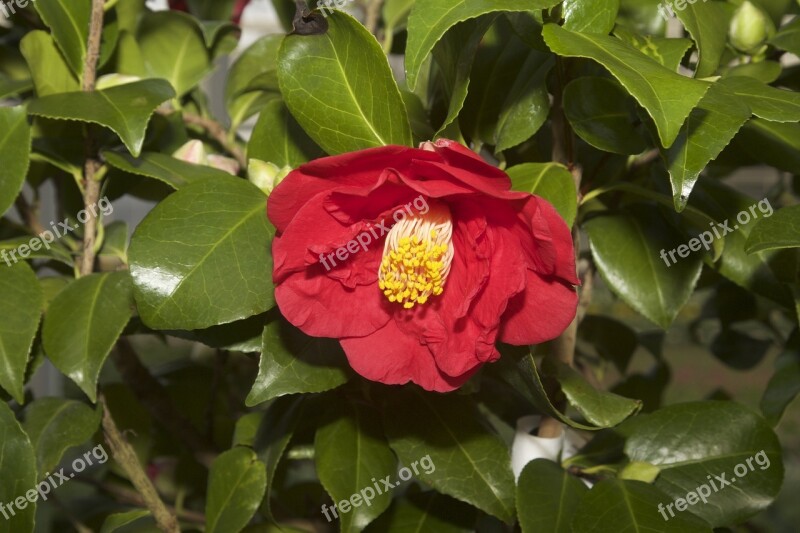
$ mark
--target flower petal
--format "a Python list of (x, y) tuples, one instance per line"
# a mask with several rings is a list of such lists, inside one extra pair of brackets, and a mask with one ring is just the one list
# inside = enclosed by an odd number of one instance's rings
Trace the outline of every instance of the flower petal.
[(545, 279), (535, 272), (528, 270), (525, 290), (510, 301), (507, 309), (504, 315), (499, 337), (500, 341), (515, 345), (537, 344), (554, 339), (564, 331), (574, 318), (577, 312), (578, 294), (572, 286), (557, 279)]

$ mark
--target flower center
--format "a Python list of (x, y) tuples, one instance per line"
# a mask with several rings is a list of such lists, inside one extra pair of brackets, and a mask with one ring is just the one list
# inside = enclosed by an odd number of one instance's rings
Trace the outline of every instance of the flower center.
[(450, 211), (446, 206), (433, 206), (425, 215), (414, 214), (396, 223), (387, 236), (378, 276), (380, 288), (389, 301), (403, 304), (403, 308), (410, 309), (417, 304), (425, 304), (431, 295), (436, 296), (442, 294), (445, 282), (450, 270), (454, 254), (452, 243), (452, 223)]

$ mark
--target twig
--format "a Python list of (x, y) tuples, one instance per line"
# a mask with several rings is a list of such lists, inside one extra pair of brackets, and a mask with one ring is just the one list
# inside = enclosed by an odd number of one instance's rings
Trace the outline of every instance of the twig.
[(25, 198), (22, 192), (16, 197), (15, 204), (17, 209), (23, 221), (34, 234), (40, 235), (46, 231), (39, 221), (38, 212), (38, 201), (34, 201), (34, 204), (29, 204)]
[(141, 497), (145, 506), (149, 509), (160, 529), (168, 533), (181, 533), (175, 515), (169, 511), (161, 499), (152, 483), (143, 469), (134, 450), (121, 434), (112, 417), (102, 393), (98, 399), (103, 409), (102, 427), (104, 431), (105, 439), (110, 448), (113, 458), (123, 469)]
[(376, 33), (380, 16), (380, 10), (384, 0), (370, 0), (366, 8), (365, 19), (365, 26), (368, 31), (377, 37)]
[[(96, 178), (96, 174), (101, 165), (96, 158), (94, 142), (89, 125), (86, 130), (83, 198), (88, 218), (84, 226), (83, 253), (81, 257), (79, 272), (81, 276), (89, 275), (94, 269), (95, 253), (95, 242), (97, 230), (97, 220), (96, 211), (89, 209), (98, 202), (100, 190), (100, 183)], [(97, 64), (100, 52), (100, 47), (103, 28), (104, 0), (92, 0), (90, 28), (82, 81), (82, 91), (91, 92), (95, 90), (97, 70)]]
[(198, 462), (209, 468), (217, 454), (211, 445), (180, 412), (176, 410), (164, 388), (141, 362), (135, 351), (127, 339), (121, 338), (117, 343), (116, 349), (112, 356), (116, 366), (126, 384), (130, 387), (141, 404), (145, 406), (157, 422), (166, 430), (174, 435), (180, 442), (184, 442), (193, 453)]
[[(224, 148), (230, 155), (234, 157), (242, 168), (246, 169), (248, 165), (246, 156), (244, 152), (236, 143), (229, 140), (227, 130), (218, 122), (212, 119), (189, 113), (183, 112), (182, 117), (183, 121), (186, 125), (198, 127), (205, 130), (209, 136)], [(158, 113), (166, 116), (170, 114), (170, 111), (157, 110)]]

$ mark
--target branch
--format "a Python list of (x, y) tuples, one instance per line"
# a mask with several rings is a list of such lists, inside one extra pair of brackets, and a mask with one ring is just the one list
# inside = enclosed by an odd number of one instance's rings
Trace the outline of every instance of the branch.
[[(182, 116), (183, 122), (189, 126), (195, 126), (203, 129), (232, 156), (236, 159), (242, 169), (246, 169), (248, 165), (246, 156), (244, 152), (236, 143), (229, 140), (227, 130), (218, 122), (212, 119), (189, 113), (184, 112)], [(166, 116), (170, 114), (170, 111), (157, 110), (158, 113)]]
[(197, 461), (207, 467), (210, 466), (217, 454), (212, 446), (180, 412), (176, 410), (164, 388), (141, 362), (135, 351), (127, 339), (122, 338), (117, 342), (117, 347), (112, 356), (116, 366), (126, 384), (130, 387), (139, 401), (165, 430), (171, 433), (180, 442), (184, 442), (192, 452)]
[(140, 464), (135, 452), (132, 447), (121, 434), (114, 421), (106, 403), (105, 397), (101, 393), (99, 401), (103, 408), (102, 426), (104, 431), (105, 439), (110, 448), (113, 458), (121, 466), (140, 495), (145, 505), (150, 511), (160, 529), (168, 533), (181, 533), (176, 517), (166, 507), (160, 498), (155, 488)]
[[(97, 230), (97, 217), (94, 210), (89, 209), (99, 201), (100, 183), (95, 177), (100, 165), (96, 157), (93, 139), (89, 125), (86, 129), (83, 199), (88, 217), (84, 227), (83, 254), (81, 258), (79, 271), (81, 276), (89, 275), (94, 269), (95, 253), (94, 249)], [(87, 46), (87, 51), (84, 65), (82, 83), (82, 91), (91, 92), (95, 90), (97, 70), (97, 64), (100, 52), (100, 47), (103, 28), (104, 0), (92, 0), (90, 31)]]
[(38, 210), (38, 201), (34, 201), (32, 205), (27, 202), (22, 191), (15, 200), (16, 207), (23, 221), (34, 234), (40, 235), (46, 231), (39, 221)]

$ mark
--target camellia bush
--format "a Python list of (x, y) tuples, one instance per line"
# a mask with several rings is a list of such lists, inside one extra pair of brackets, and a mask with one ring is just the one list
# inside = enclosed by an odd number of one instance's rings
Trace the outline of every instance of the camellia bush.
[[(798, 413), (786, 409), (800, 390), (800, 254), (800, 4), (794, 0), (339, 0), (309, 5), (277, 0), (270, 6), (286, 30), (241, 47), (239, 20), (267, 5), (230, 0), (170, 2), (170, 10), (152, 11), (143, 0), (5, 0), (0, 7), (0, 531), (439, 532), (787, 531), (791, 511), (777, 503), (784, 483), (797, 487), (797, 442), (783, 429)], [(141, 221), (126, 215), (134, 206), (148, 211)], [(736, 379), (718, 380), (726, 366)]]

